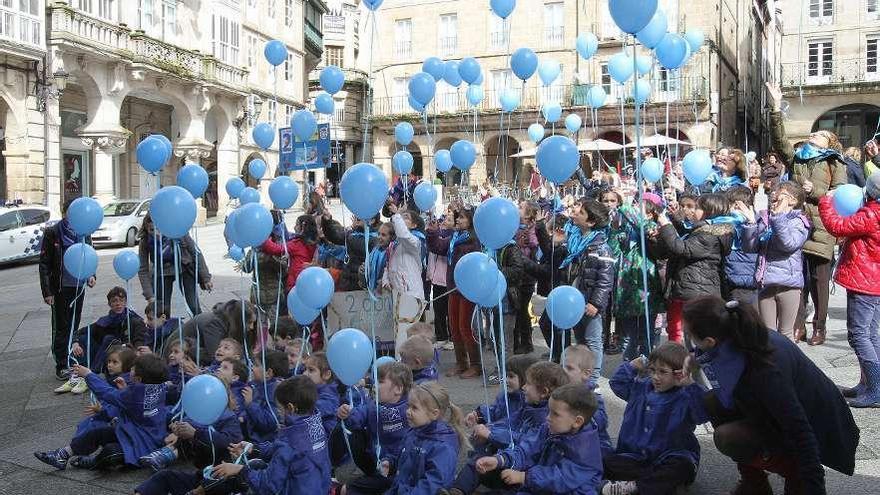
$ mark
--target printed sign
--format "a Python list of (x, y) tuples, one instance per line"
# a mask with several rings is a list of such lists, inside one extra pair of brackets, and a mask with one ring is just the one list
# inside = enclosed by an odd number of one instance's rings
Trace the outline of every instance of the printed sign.
[(330, 167), (331, 163), (330, 128), (329, 123), (319, 124), (315, 134), (310, 141), (298, 141), (295, 137), (291, 128), (284, 128), (279, 130), (280, 148), (280, 169), (286, 172), (298, 170), (326, 168)]
[(396, 323), (394, 315), (394, 301), (391, 293), (387, 291), (376, 295), (376, 300), (371, 299), (367, 291), (336, 292), (328, 307), (328, 327), (334, 332), (340, 329), (349, 328), (360, 329), (369, 336), (371, 332), (371, 311), (377, 337), (382, 341), (395, 341), (395, 333)]

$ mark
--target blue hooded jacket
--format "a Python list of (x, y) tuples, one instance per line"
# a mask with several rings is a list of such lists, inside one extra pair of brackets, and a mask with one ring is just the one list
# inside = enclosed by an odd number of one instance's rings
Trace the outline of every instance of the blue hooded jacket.
[[(409, 401), (405, 395), (399, 402), (391, 404), (380, 404), (379, 411), (379, 419), (381, 423), (381, 430), (379, 430), (379, 436), (381, 451), (381, 460), (390, 460), (392, 464), (396, 463), (405, 438), (410, 431), (409, 425), (406, 418), (406, 411)], [(374, 401), (367, 401), (352, 410), (349, 418), (345, 420), (346, 427), (351, 430), (366, 430), (370, 436), (370, 452), (374, 450), (377, 427), (376, 422), (376, 406)]]
[(116, 435), (124, 453), (126, 464), (137, 466), (139, 458), (148, 454), (162, 446), (166, 431), (165, 384), (152, 384), (134, 383), (121, 390), (107, 384), (105, 380), (96, 373), (90, 373), (85, 378), (89, 388), (101, 402), (118, 408), (118, 420), (115, 426)]
[(499, 391), (493, 404), (489, 406), (482, 404), (475, 409), (478, 424), (488, 424), (490, 430), (497, 425), (507, 429), (507, 411), (509, 405), (510, 420), (515, 423), (525, 405), (525, 398), (522, 389), (514, 392), (507, 394), (507, 405), (505, 402), (503, 391)]
[(336, 381), (331, 381), (330, 383), (317, 385), (318, 397), (315, 405), (317, 412), (320, 416), (328, 439), (338, 423), (337, 411), (341, 403), (338, 389), (338, 385)]
[(213, 424), (209, 432), (209, 426), (191, 422), (196, 431), (191, 443), (194, 449), (190, 460), (196, 467), (203, 468), (213, 462), (218, 463), (222, 462), (228, 458), (228, 449), (229, 445), (242, 441), (243, 437), (239, 421), (235, 413), (227, 408)]
[(510, 431), (505, 427), (490, 428), (489, 443), (499, 449), (507, 448), (511, 442), (511, 433), (514, 444), (517, 444), (526, 439), (535, 437), (542, 426), (546, 421), (549, 410), (547, 401), (543, 401), (538, 404), (530, 404), (526, 403), (517, 417), (512, 419)]
[(280, 429), (274, 442), (257, 445), (260, 456), (268, 460), (268, 466), (264, 469), (252, 469), (245, 467), (240, 474), (255, 493), (268, 495), (321, 494), (329, 493), (331, 477), (327, 438), (321, 423), (321, 417), (317, 414), (309, 416), (290, 415), (285, 418), (285, 426)]
[(268, 390), (268, 398), (262, 381), (253, 381), (248, 384), (253, 390), (252, 402), (244, 408), (248, 433), (251, 440), (255, 443), (270, 441), (275, 439), (278, 429), (278, 425), (273, 411), (275, 407), (274, 392), (281, 379), (272, 377), (265, 382)]
[(597, 400), (598, 406), (592, 417), (591, 421), (596, 427), (603, 456), (612, 454), (614, 450), (613, 444), (607, 430), (609, 422), (607, 411), (605, 405), (604, 399), (600, 393), (595, 391), (598, 387), (595, 383), (591, 383), (586, 387), (593, 392)]
[(668, 391), (661, 393), (655, 391), (650, 378), (639, 378), (636, 370), (630, 363), (626, 362), (619, 367), (610, 381), (610, 386), (616, 395), (627, 402), (618, 439), (617, 453), (637, 460), (658, 463), (669, 457), (683, 457), (689, 459), (695, 466), (699, 464), (700, 446), (694, 434), (695, 426), (709, 421), (708, 415), (702, 403), (703, 391), (698, 385), (694, 384), (683, 387), (674, 387)]
[(578, 432), (558, 435), (551, 434), (547, 425), (543, 425), (535, 437), (526, 439), (515, 447), (499, 453), (499, 469), (512, 469), (525, 472), (525, 481), (517, 493), (546, 494), (596, 495), (602, 482), (603, 466), (598, 432), (593, 423), (587, 423)]
[(413, 384), (420, 384), (426, 382), (433, 381), (437, 381), (439, 377), (438, 369), (432, 364), (428, 366), (419, 370), (413, 370)]
[(454, 481), (460, 446), (457, 432), (446, 421), (434, 421), (423, 426), (412, 429), (405, 439), (398, 459), (397, 472), (392, 486), (385, 495), (434, 495), (441, 489), (451, 487)]

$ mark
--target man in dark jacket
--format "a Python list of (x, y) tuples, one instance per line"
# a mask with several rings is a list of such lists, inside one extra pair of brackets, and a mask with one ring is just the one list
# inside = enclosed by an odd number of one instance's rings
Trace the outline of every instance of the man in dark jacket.
[[(84, 292), (81, 289), (81, 284), (63, 268), (63, 257), (65, 251), (79, 240), (67, 217), (67, 210), (74, 199), (69, 199), (62, 206), (62, 214), (64, 218), (59, 222), (45, 230), (41, 251), (39, 265), (40, 284), (44, 302), (52, 307), (52, 351), (56, 363), (55, 376), (60, 381), (65, 381), (71, 376), (68, 366), (68, 347), (71, 330), (79, 327), (82, 310)], [(89, 287), (94, 287), (96, 280), (93, 275), (86, 282)], [(91, 237), (85, 237), (85, 242), (91, 245)]]

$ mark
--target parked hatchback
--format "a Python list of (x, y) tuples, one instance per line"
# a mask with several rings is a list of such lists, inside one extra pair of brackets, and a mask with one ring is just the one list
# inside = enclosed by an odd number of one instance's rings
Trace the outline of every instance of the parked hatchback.
[(39, 257), (45, 228), (55, 223), (58, 219), (53, 217), (51, 211), (48, 207), (37, 205), (22, 205), (18, 206), (0, 207), (0, 264), (35, 259)]
[(95, 245), (114, 245), (123, 244), (130, 247), (137, 243), (137, 235), (141, 228), (143, 220), (149, 210), (150, 200), (116, 200), (104, 206), (104, 219), (100, 227), (92, 236), (92, 240)]

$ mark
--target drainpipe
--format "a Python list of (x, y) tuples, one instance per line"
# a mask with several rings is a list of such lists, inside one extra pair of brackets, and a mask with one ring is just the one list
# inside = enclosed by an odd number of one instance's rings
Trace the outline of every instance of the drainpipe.
[[(43, 204), (51, 209), (52, 207), (48, 202), (48, 188), (49, 148), (50, 144), (48, 140), (49, 134), (48, 109), (48, 100), (47, 102), (47, 109), (43, 112), (44, 156), (43, 185)], [(64, 173), (61, 169), (60, 142), (60, 120), (59, 123), (59, 141), (58, 145), (59, 163), (59, 181), (61, 181), (61, 177)], [(48, 61), (48, 51), (42, 58), (44, 78)], [(59, 112), (60, 116), (60, 96), (58, 100)], [(59, 184), (61, 193), (63, 193), (63, 187)], [(59, 198), (59, 204), (63, 202)], [(61, 204), (58, 207), (60, 212)]]

